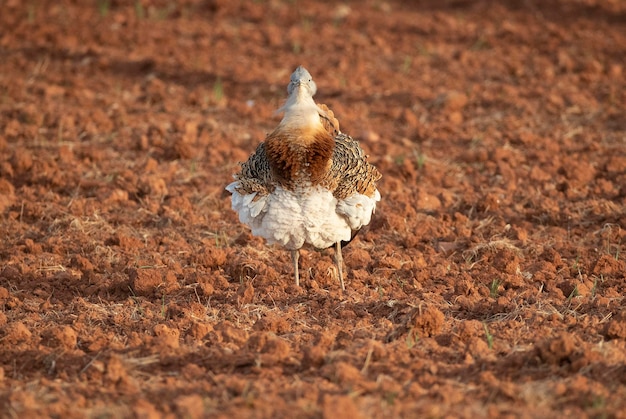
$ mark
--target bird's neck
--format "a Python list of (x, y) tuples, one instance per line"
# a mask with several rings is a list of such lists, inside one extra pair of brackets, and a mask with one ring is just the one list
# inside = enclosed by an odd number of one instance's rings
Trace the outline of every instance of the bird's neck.
[(280, 124), (266, 139), (265, 146), (273, 175), (283, 187), (291, 188), (300, 182), (307, 182), (313, 185), (319, 182), (330, 165), (335, 144), (334, 139), (323, 126), (319, 114), (319, 109), (310, 96), (297, 98), (293, 101), (291, 96), (286, 104), (281, 109), (285, 114)]
[(290, 96), (285, 104), (280, 110), (284, 112), (284, 116), (277, 128), (278, 131), (285, 131), (299, 134), (303, 134), (307, 132), (314, 132), (323, 127), (319, 113), (319, 108), (310, 95), (304, 95), (296, 91)]

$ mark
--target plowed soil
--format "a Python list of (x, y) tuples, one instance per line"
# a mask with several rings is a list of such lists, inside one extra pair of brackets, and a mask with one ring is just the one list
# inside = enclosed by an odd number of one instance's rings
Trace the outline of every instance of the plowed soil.
[[(300, 0), (239, 1), (7, 0), (0, 2), (0, 408), (1, 417), (252, 417), (349, 418), (362, 417), (520, 417), (626, 418), (626, 2), (619, 0), (457, 0), (316, 2)], [(383, 175), (379, 188), (383, 197), (371, 226), (344, 249), (347, 292), (341, 293), (331, 251), (303, 250), (301, 260), (302, 288), (295, 287), (289, 252), (253, 237), (230, 207), (230, 195), (224, 191), (234, 172), (280, 120), (273, 112), (283, 104), (290, 73), (300, 64), (310, 70), (319, 86), (316, 100), (332, 108), (344, 131), (359, 140)]]

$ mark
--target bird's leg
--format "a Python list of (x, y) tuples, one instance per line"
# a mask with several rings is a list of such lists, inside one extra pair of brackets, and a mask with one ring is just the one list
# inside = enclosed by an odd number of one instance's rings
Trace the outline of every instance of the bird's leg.
[(341, 241), (338, 241), (336, 244), (335, 259), (338, 270), (338, 274), (342, 291), (345, 291), (345, 287), (343, 277), (343, 260), (341, 250)]
[(299, 251), (300, 250), (296, 249), (291, 251), (291, 253), (294, 269), (295, 278), (295, 282), (296, 286), (299, 286), (299, 272), (298, 265), (299, 255)]

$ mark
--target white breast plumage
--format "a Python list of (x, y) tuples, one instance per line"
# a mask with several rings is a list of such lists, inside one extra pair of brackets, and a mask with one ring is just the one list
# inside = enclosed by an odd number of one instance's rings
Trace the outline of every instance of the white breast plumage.
[(240, 185), (237, 180), (225, 188), (232, 193), (232, 205), (234, 210), (238, 212), (240, 221), (250, 227), (253, 234), (264, 238), (271, 244), (276, 243), (290, 250), (300, 249), (305, 243), (319, 249), (325, 249), (341, 241), (350, 241), (353, 230), (358, 230), (369, 223), (377, 201), (381, 199), (378, 192), (371, 198), (361, 194), (356, 194), (340, 201), (328, 190), (320, 186), (312, 187), (297, 191), (288, 191), (278, 186), (273, 193), (259, 198), (255, 201), (256, 193), (242, 195), (236, 190)]

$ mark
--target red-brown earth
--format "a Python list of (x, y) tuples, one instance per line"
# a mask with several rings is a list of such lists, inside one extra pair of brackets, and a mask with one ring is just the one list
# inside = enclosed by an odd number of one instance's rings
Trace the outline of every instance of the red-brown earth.
[[(242, 1), (4, 0), (0, 4), (0, 408), (1, 417), (463, 417), (626, 417), (626, 2), (620, 0), (386, 1), (317, 2), (297, 0)], [(383, 197), (369, 231), (361, 233), (343, 252), (347, 268), (347, 293), (340, 292), (331, 252), (302, 251), (302, 289), (294, 286), (289, 253), (252, 236), (230, 208), (230, 196), (224, 190), (239, 165), (276, 125), (290, 72), (300, 63), (309, 69), (318, 83), (317, 101), (330, 105), (345, 131), (359, 140), (383, 175), (379, 188)]]

